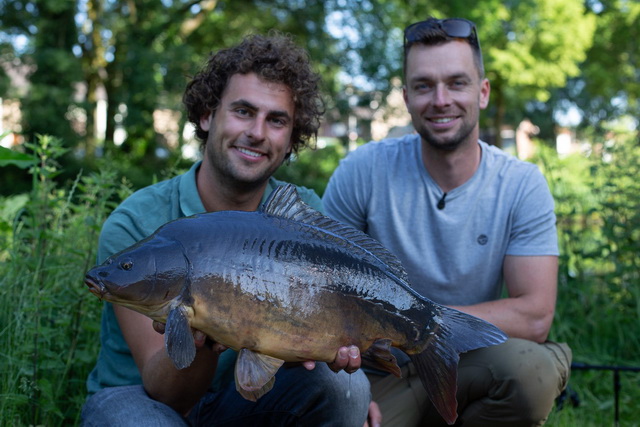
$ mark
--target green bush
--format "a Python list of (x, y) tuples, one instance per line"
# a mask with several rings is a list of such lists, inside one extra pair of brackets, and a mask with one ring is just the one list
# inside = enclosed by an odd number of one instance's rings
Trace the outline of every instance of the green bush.
[(307, 149), (292, 157), (289, 162), (279, 168), (275, 175), (278, 179), (307, 187), (315, 190), (317, 194), (321, 196), (324, 192), (329, 179), (335, 168), (346, 153), (345, 147), (338, 142), (334, 142), (325, 147), (312, 150)]
[[(596, 365), (640, 367), (640, 216), (640, 174), (640, 149), (634, 135), (619, 133), (603, 144), (593, 144), (589, 153), (559, 159), (553, 150), (542, 149), (537, 159), (546, 176), (555, 199), (561, 252), (560, 263), (558, 304), (551, 339), (568, 342), (573, 350), (574, 362)], [(573, 370), (570, 386), (580, 396), (581, 404), (577, 409), (566, 404), (564, 410), (553, 413), (549, 421), (549, 425), (584, 426), (612, 425), (614, 420), (614, 399), (613, 370)], [(620, 422), (624, 425), (635, 425), (640, 418), (640, 372), (620, 372)]]
[(100, 303), (83, 285), (83, 274), (94, 264), (99, 230), (109, 211), (129, 191), (127, 185), (114, 185), (115, 174), (106, 169), (89, 176), (78, 176), (68, 189), (59, 189), (52, 179), (59, 173), (55, 159), (65, 152), (59, 139), (41, 136), (37, 143), (28, 147), (35, 153), (30, 172), (33, 178), (33, 188), (30, 194), (13, 195), (2, 200), (0, 224), (0, 326), (0, 411), (3, 425), (68, 425), (77, 423), (85, 394), (85, 380), (95, 361), (98, 347)]

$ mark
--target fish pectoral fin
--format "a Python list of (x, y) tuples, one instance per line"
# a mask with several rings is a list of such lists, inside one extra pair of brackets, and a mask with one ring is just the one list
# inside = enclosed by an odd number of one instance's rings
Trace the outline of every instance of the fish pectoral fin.
[(401, 378), (401, 371), (397, 363), (396, 357), (391, 352), (391, 345), (392, 341), (389, 339), (378, 339), (361, 355), (362, 362), (364, 365), (391, 373), (397, 377)]
[(235, 374), (236, 389), (247, 400), (255, 401), (271, 390), (275, 381), (275, 374), (285, 361), (244, 348), (240, 350), (236, 361)]
[(193, 361), (195, 357), (196, 351), (195, 343), (188, 319), (187, 312), (184, 306), (180, 305), (171, 310), (167, 319), (165, 330), (165, 346), (168, 354), (177, 369), (183, 369), (189, 366)]

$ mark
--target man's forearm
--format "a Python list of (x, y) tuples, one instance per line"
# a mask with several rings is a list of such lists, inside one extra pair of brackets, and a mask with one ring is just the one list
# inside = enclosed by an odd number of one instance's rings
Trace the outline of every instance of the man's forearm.
[(150, 397), (171, 407), (181, 414), (186, 415), (206, 392), (213, 379), (217, 365), (218, 353), (205, 346), (197, 350), (195, 359), (190, 366), (179, 371), (163, 349), (155, 354), (147, 363), (142, 374), (144, 388)]
[(518, 298), (505, 298), (503, 299), (467, 306), (453, 306), (451, 307), (491, 323), (499, 328), (510, 337), (526, 339), (532, 341), (540, 343), (545, 341), (548, 335), (553, 318), (553, 312), (537, 311), (531, 311), (531, 305), (525, 300), (518, 300)]

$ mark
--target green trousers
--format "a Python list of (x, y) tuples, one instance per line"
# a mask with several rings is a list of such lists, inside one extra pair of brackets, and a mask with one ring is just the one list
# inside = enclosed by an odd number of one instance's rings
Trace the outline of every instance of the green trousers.
[[(564, 343), (547, 342), (540, 344), (525, 340), (512, 338), (505, 343), (461, 354), (458, 372), (458, 419), (455, 425), (474, 426), (536, 426), (543, 425), (553, 406), (555, 398), (564, 390), (569, 378), (572, 355), (570, 348)], [(373, 398), (381, 408), (383, 418), (382, 427), (447, 426), (429, 400), (413, 365), (409, 363), (402, 368), (402, 379), (391, 375), (384, 376), (369, 374)]]

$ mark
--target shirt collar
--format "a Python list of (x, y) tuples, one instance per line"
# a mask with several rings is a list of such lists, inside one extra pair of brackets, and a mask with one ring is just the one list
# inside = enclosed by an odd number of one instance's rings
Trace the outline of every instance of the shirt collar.
[(205, 212), (205, 209), (198, 193), (196, 181), (196, 173), (202, 161), (198, 161), (182, 176), (179, 185), (179, 192), (180, 208), (184, 216), (189, 216)]
[[(184, 216), (189, 216), (205, 212), (204, 206), (201, 200), (197, 189), (196, 178), (197, 171), (203, 161), (197, 161), (182, 177), (179, 185), (180, 201), (180, 207)], [(270, 176), (260, 203), (264, 204), (271, 193), (280, 183), (274, 178)]]

